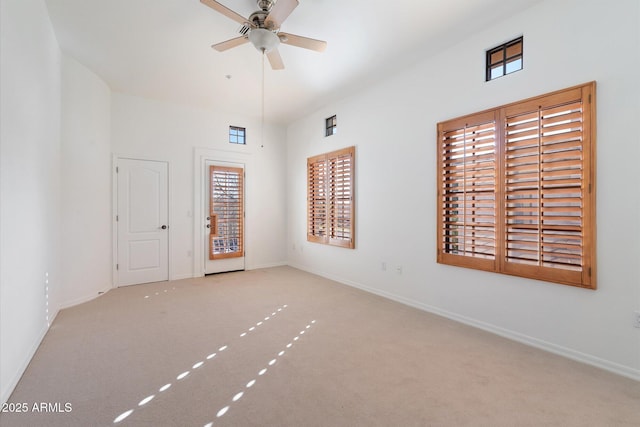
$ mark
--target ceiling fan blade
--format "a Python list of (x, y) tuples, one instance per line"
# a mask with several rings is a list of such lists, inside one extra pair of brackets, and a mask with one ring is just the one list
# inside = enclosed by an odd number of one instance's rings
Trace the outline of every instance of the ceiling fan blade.
[(200, 0), (202, 4), (203, 4), (226, 16), (231, 19), (243, 25), (250, 22), (247, 19), (230, 9), (214, 0)]
[(222, 52), (235, 47), (239, 46), (248, 42), (248, 38), (245, 36), (241, 36), (229, 40), (212, 45), (211, 47), (217, 51)]
[(312, 50), (320, 52), (325, 52), (327, 45), (327, 41), (318, 40), (301, 36), (285, 33), (280, 32), (278, 35), (280, 39), (281, 43), (303, 48)]
[(279, 70), (284, 69), (284, 64), (280, 54), (278, 50), (277, 49), (273, 49), (268, 53), (267, 54), (268, 59), (273, 70)]
[(299, 0), (278, 0), (272, 8), (270, 12), (265, 21), (266, 28), (278, 29), (287, 18), (299, 4)]

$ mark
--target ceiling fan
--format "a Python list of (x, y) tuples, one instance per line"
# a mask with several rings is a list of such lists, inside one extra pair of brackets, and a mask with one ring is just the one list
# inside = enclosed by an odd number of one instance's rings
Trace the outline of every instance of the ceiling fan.
[(212, 45), (214, 49), (221, 52), (246, 43), (251, 42), (256, 49), (266, 54), (272, 69), (279, 70), (285, 67), (277, 47), (281, 43), (321, 52), (325, 50), (327, 43), (323, 41), (286, 33), (280, 31), (281, 25), (299, 4), (299, 0), (257, 0), (258, 10), (246, 18), (214, 0), (199, 0), (204, 4), (209, 7), (242, 25), (239, 31), (241, 35), (226, 41)]

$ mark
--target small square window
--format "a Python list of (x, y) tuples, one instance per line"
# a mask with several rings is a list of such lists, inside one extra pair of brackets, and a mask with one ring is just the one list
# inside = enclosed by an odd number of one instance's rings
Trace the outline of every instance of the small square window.
[(509, 42), (491, 49), (486, 52), (486, 81), (492, 80), (522, 69), (523, 69), (523, 36)]
[(246, 143), (246, 129), (241, 127), (231, 126), (229, 128), (229, 142), (235, 144), (240, 144), (245, 145)]
[(329, 136), (333, 135), (337, 133), (337, 120), (336, 115), (333, 116), (326, 119), (325, 136)]

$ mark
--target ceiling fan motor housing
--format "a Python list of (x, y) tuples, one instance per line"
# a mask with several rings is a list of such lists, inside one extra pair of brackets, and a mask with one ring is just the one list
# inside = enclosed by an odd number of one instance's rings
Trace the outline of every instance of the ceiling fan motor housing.
[(259, 28), (266, 28), (265, 26), (265, 22), (268, 15), (268, 12), (264, 11), (256, 11), (249, 16), (248, 21), (256, 27)]

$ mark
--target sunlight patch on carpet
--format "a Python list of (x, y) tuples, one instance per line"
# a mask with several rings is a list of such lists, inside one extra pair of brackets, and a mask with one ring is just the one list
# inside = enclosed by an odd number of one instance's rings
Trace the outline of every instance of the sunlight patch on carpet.
[[(268, 366), (274, 366), (277, 362), (278, 357), (281, 357), (285, 355), (285, 350), (281, 350), (276, 358), (273, 359), (268, 362)], [(231, 406), (229, 405), (219, 410), (216, 415), (217, 419), (221, 417), (228, 412)], [(244, 392), (239, 392), (232, 397), (232, 402), (237, 402), (244, 394)], [(258, 372), (258, 376), (263, 376), (268, 372), (268, 368), (263, 368)], [(256, 384), (256, 380), (254, 379), (247, 383), (246, 388), (248, 389)], [(316, 324), (314, 319), (312, 322), (305, 327), (305, 329), (310, 329), (312, 324)], [(294, 341), (298, 341), (301, 335), (294, 337)], [(293, 344), (291, 343), (286, 345), (286, 348), (291, 348)], [(204, 427), (212, 426), (213, 422), (204, 425)], [(304, 330), (299, 334), (304, 334)]]
[(148, 403), (152, 400), (154, 399), (155, 395), (151, 395), (141, 400), (138, 404), (138, 406), (143, 406)]
[(122, 421), (132, 414), (133, 412), (133, 410), (128, 410), (117, 417), (114, 421), (114, 423), (118, 423)]
[[(130, 409), (117, 416), (112, 423), (116, 424), (119, 423), (130, 416), (134, 413), (134, 409)], [(148, 404), (154, 399), (155, 395), (149, 395), (143, 399), (138, 403), (138, 407), (142, 407)], [(240, 336), (243, 337), (247, 335), (248, 331), (253, 331), (258, 327), (264, 325), (264, 321), (258, 321), (255, 326), (253, 326), (247, 331), (243, 332)], [(180, 381), (190, 375), (191, 371), (187, 370), (176, 376), (176, 380)], [(267, 316), (264, 320), (267, 321), (288, 306), (285, 304), (272, 313), (271, 317)], [(203, 367), (206, 362), (201, 360), (193, 364), (191, 369), (197, 369)], [(172, 385), (171, 383), (167, 383), (159, 389), (159, 392), (163, 392), (169, 389)], [(233, 399), (234, 402), (240, 399), (245, 392), (240, 392), (235, 395)], [(220, 417), (229, 409), (229, 405), (219, 411), (217, 416)], [(223, 345), (218, 350), (218, 352), (222, 352), (228, 349), (229, 345)], [(213, 359), (217, 353), (210, 353), (206, 358), (207, 361)], [(255, 384), (256, 380), (253, 380), (248, 383), (246, 387), (249, 388)], [(258, 375), (263, 375), (267, 371), (265, 367)], [(151, 295), (147, 295), (143, 298), (149, 299)], [(271, 365), (275, 364), (276, 359), (273, 359)], [(155, 295), (160, 295), (160, 293), (156, 291)], [(164, 293), (169, 292), (165, 288)], [(280, 356), (285, 353), (281, 352)], [(172, 290), (176, 290), (175, 286)], [(212, 426), (212, 423), (207, 424)]]

